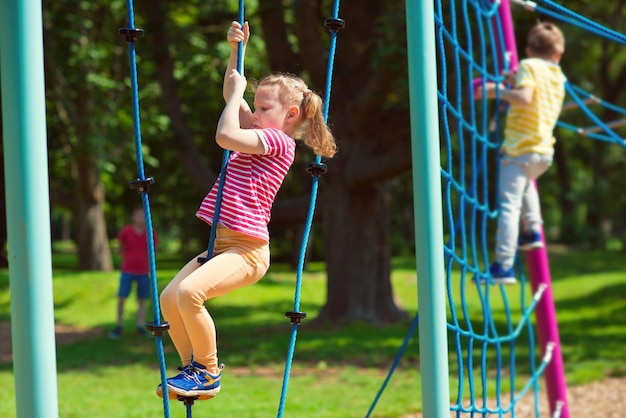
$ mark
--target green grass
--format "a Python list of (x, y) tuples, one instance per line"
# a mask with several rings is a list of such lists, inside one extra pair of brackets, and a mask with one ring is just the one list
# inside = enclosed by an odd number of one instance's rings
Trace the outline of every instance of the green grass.
[[(118, 274), (74, 271), (75, 260), (71, 254), (54, 255), (54, 316), (57, 323), (89, 332), (91, 337), (57, 347), (56, 359), (59, 415), (63, 417), (122, 418), (163, 416), (163, 403), (153, 392), (160, 379), (155, 343), (132, 335), (136, 305), (132, 297), (127, 304), (126, 334), (118, 341), (107, 340), (106, 333), (114, 324)], [(283, 313), (293, 308), (295, 274), (280, 265), (275, 265), (261, 282), (210, 302), (210, 310), (217, 324), (220, 361), (226, 364), (223, 380), (223, 390), (214, 400), (195, 403), (193, 415), (246, 418), (275, 416), (278, 409), (291, 328)], [(365, 415), (381, 385), (410, 325), (410, 320), (403, 324), (380, 328), (358, 323), (346, 328), (331, 327), (323, 329), (311, 328), (305, 320), (298, 330), (297, 342), (285, 407), (285, 417), (361, 417)], [(582, 384), (608, 376), (626, 374), (623, 358), (626, 344), (626, 269), (618, 253), (595, 253), (570, 251), (550, 254), (552, 277), (568, 385)], [(373, 417), (399, 417), (421, 409), (421, 388), (418, 370), (418, 339), (416, 334), (409, 344), (397, 371), (378, 403)], [(411, 259), (394, 260), (393, 288), (399, 302), (412, 318), (417, 308), (414, 263)], [(301, 309), (314, 319), (324, 303), (326, 279), (321, 264), (311, 264), (304, 275), (301, 296)], [(12, 363), (0, 363), (0, 417), (16, 417)], [(158, 255), (158, 288), (164, 286), (184, 261)], [(0, 269), (0, 319), (10, 319), (8, 271)], [(517, 374), (529, 372), (523, 365), (530, 354), (526, 343), (528, 336), (522, 335), (515, 349), (520, 362)], [(173, 374), (178, 360), (169, 337), (163, 338), (168, 374)], [(473, 319), (481, 315), (479, 300), (468, 290), (467, 308)], [(520, 286), (505, 288), (513, 312), (519, 307)], [(493, 312), (498, 327), (505, 327), (503, 308), (495, 299), (498, 291), (495, 287)], [(177, 401), (170, 401), (170, 417), (185, 417), (185, 407)], [(451, 383), (459, 373), (451, 350)], [(479, 320), (471, 324), (478, 330), (482, 326)]]

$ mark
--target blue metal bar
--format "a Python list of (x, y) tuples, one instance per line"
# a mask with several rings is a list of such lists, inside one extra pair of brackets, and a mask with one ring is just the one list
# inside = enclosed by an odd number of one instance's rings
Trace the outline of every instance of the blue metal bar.
[(0, 2), (0, 53), (3, 113), (8, 242), (13, 354), (17, 417), (54, 418), (58, 415), (52, 274), (47, 142), (43, 54), (42, 5), (40, 0), (9, 0)]
[(449, 418), (450, 411), (448, 357), (446, 326), (446, 305), (443, 231), (438, 118), (437, 75), (435, 45), (434, 11), (433, 2), (406, 0), (407, 44), (408, 53), (411, 121), (412, 125), (412, 145), (416, 258), (418, 282), (419, 331), (423, 412), (424, 416), (432, 418)]

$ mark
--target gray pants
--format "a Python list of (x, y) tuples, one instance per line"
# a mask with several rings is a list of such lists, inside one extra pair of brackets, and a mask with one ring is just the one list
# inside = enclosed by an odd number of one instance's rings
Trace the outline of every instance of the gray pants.
[(495, 252), (497, 261), (506, 269), (510, 268), (513, 264), (517, 248), (520, 226), (520, 218), (523, 222), (524, 231), (540, 231), (542, 222), (538, 192), (533, 181), (543, 174), (551, 166), (553, 156), (534, 153), (530, 153), (516, 157), (502, 156), (500, 162), (500, 203), (498, 220)]

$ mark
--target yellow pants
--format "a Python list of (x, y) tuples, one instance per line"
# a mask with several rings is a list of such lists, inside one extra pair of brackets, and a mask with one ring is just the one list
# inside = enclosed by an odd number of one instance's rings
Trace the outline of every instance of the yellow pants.
[[(269, 244), (256, 238), (230, 230), (218, 223), (212, 258), (203, 264), (199, 263), (196, 258), (189, 261), (177, 274), (162, 292), (160, 296), (161, 309), (165, 320), (170, 324), (169, 333), (184, 366), (193, 360), (205, 366), (210, 373), (217, 373), (218, 364), (215, 323), (204, 305), (207, 300), (227, 294), (239, 288), (256, 283), (263, 277), (269, 267), (270, 261)], [(207, 250), (198, 256), (206, 258)]]

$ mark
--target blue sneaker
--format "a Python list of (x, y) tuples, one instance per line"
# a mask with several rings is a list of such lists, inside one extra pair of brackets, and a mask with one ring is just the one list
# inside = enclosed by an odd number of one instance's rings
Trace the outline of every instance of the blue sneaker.
[[(170, 379), (178, 378), (181, 374), (190, 372), (190, 371), (193, 366), (190, 364), (183, 367), (179, 366), (178, 369), (181, 373), (180, 373), (176, 376), (167, 379), (168, 383)], [(159, 384), (156, 389), (156, 393), (159, 397), (163, 398), (163, 393), (162, 384)], [(177, 399), (177, 395), (170, 390), (168, 390), (168, 399)]]
[[(489, 271), (489, 275), (491, 279), (489, 282), (492, 284), (515, 284), (516, 280), (513, 267), (505, 270), (499, 262), (495, 262), (490, 265)], [(475, 283), (478, 282), (483, 285), (485, 281), (483, 278), (477, 279), (477, 276), (474, 276), (471, 281)]]
[(222, 364), (219, 365), (219, 372), (216, 376), (208, 373), (205, 367), (199, 364), (194, 362), (191, 368), (184, 370), (178, 375), (167, 380), (168, 384), (168, 391), (171, 391), (180, 396), (187, 397), (200, 397), (204, 398), (213, 397), (221, 390), (220, 384), (221, 376), (224, 365)]
[(518, 249), (520, 250), (527, 251), (543, 247), (544, 246), (543, 242), (539, 233), (534, 231), (528, 231), (523, 233), (520, 237), (518, 241)]
[(492, 282), (495, 284), (515, 284), (516, 280), (513, 266), (505, 270), (500, 263), (495, 262), (490, 265), (489, 272), (490, 273)]
[[(179, 374), (173, 377), (167, 379), (168, 385), (168, 399), (175, 400), (182, 396), (172, 391), (169, 387), (169, 381), (175, 379), (179, 379), (183, 378), (183, 375), (187, 375), (191, 374), (194, 367), (202, 367), (199, 363), (193, 362), (192, 363), (183, 367), (179, 366), (178, 369), (180, 372)], [(159, 384), (156, 389), (156, 395), (162, 398), (163, 396), (162, 384)], [(214, 397), (212, 396), (199, 396), (197, 400), (204, 400)]]

